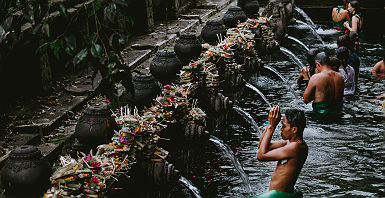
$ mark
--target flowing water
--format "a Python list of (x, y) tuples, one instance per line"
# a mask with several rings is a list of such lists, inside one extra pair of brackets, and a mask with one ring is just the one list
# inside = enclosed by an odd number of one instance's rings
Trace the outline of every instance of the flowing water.
[(182, 176), (181, 176), (179, 180), (182, 184), (186, 186), (195, 196), (197, 198), (202, 198), (201, 194), (200, 193), (199, 189), (194, 186), (191, 181), (186, 178)]
[(264, 65), (264, 68), (270, 71), (280, 78), (285, 84), (287, 81), (287, 79), (286, 78), (282, 76), (283, 75), (279, 73), (275, 68), (268, 66)]
[(287, 38), (292, 40), (296, 42), (302, 46), (307, 50), (305, 51), (309, 51), (309, 47), (308, 47), (302, 42), (298, 39), (294, 37), (290, 36), (287, 37)]
[(280, 48), (280, 52), (281, 51), (286, 55), (292, 60), (302, 69), (303, 66), (304, 68), (304, 66), (300, 59), (292, 52), (286, 48), (285, 48), (281, 46)]
[[(357, 86), (357, 93), (354, 98), (344, 102), (344, 109), (342, 119), (338, 124), (322, 124), (312, 119), (311, 114), (312, 108), (311, 104), (304, 104), (302, 100), (303, 88), (297, 87), (296, 80), (300, 71), (293, 65), (298, 64), (287, 60), (286, 56), (282, 55), (274, 56), (274, 60), (265, 63), (266, 66), (276, 69), (288, 82), (283, 83), (274, 76), (253, 76), (248, 82), (259, 89), (271, 103), (280, 105), (283, 113), (290, 108), (297, 108), (306, 111), (307, 125), (304, 131), (304, 139), (309, 147), (308, 157), (295, 186), (302, 191), (305, 197), (385, 197), (385, 110), (381, 108), (381, 101), (374, 99), (379, 95), (385, 92), (384, 81), (376, 82), (371, 79), (369, 72), (376, 62), (380, 61), (384, 52), (385, 42), (385, 36), (380, 39), (371, 40), (367, 38), (360, 43), (360, 56), (361, 60), (360, 75)], [(244, 117), (252, 117), (263, 131), (267, 119), (268, 111), (264, 101), (258, 99), (253, 92), (245, 91), (237, 104), (239, 109), (248, 113), (240, 116), (238, 112), (232, 111), (228, 116), (228, 122), (225, 127), (232, 134), (225, 137), (217, 135), (234, 151), (234, 155), (238, 159), (249, 179), (251, 184), (252, 194), (258, 194), (268, 190), (271, 175), (275, 168), (277, 162), (259, 162), (256, 157), (258, 149), (259, 134), (252, 130), (250, 126), (244, 126)], [(245, 197), (244, 184), (230, 162), (219, 153), (217, 148), (209, 143), (200, 154), (199, 160), (192, 161), (188, 177), (200, 189), (203, 197)], [(325, 45), (319, 46), (333, 54), (336, 49), (336, 39), (338, 35), (324, 27), (322, 36), (325, 41)], [(303, 32), (292, 34), (309, 46), (315, 40)], [(273, 136), (273, 140), (281, 139), (279, 131), (280, 124)], [(303, 53), (298, 53), (298, 59), (305, 61), (307, 56)], [(281, 84), (286, 84), (294, 89), (293, 93)], [(289, 32), (297, 30), (289, 28)]]
[(232, 162), (235, 168), (238, 172), (243, 182), (245, 190), (247, 193), (251, 193), (251, 188), (249, 179), (247, 175), (244, 171), (239, 161), (235, 156), (233, 152), (230, 147), (226, 145), (223, 141), (216, 137), (215, 136), (211, 136), (209, 140), (215, 144)]
[(260, 95), (263, 100), (264, 100), (266, 104), (268, 104), (270, 108), (272, 107), (271, 103), (270, 103), (263, 93), (257, 88), (251, 84), (250, 83), (246, 83), (246, 87), (250, 88), (251, 89)]
[(300, 24), (304, 25), (305, 26), (310, 29), (312, 33), (322, 44), (323, 45), (325, 44), (321, 37), (313, 27), (304, 22), (300, 20), (296, 20), (297, 23)]
[(310, 25), (314, 30), (315, 25), (314, 23), (308, 15), (300, 8), (296, 6), (295, 5), (295, 10), (301, 15), (303, 16), (308, 25)]
[(250, 114), (239, 107), (235, 105), (234, 104), (233, 109), (236, 111), (251, 125), (254, 131), (258, 131), (259, 133), (258, 129), (259, 131), (258, 125)]

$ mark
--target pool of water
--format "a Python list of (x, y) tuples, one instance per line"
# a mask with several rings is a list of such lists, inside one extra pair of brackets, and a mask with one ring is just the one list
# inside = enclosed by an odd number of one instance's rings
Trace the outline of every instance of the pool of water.
[[(309, 147), (309, 155), (300, 175), (296, 186), (304, 193), (304, 197), (385, 197), (385, 122), (384, 111), (378, 101), (374, 99), (377, 95), (385, 92), (385, 81), (373, 82), (369, 73), (374, 64), (380, 60), (385, 46), (384, 36), (381, 40), (364, 40), (361, 44), (361, 60), (360, 75), (356, 97), (344, 103), (344, 114), (341, 121), (337, 124), (320, 124), (310, 118), (311, 104), (304, 104), (302, 100), (303, 89), (297, 87), (296, 82), (300, 68), (281, 53), (265, 64), (278, 70), (288, 82), (284, 83), (278, 79), (265, 75), (254, 75), (249, 82), (263, 92), (270, 103), (280, 105), (283, 112), (289, 108), (296, 108), (303, 109), (307, 115), (307, 126), (304, 132), (304, 138)], [(203, 197), (243, 197), (247, 195), (244, 189), (242, 181), (230, 160), (223, 155), (219, 149), (213, 145), (209, 143), (193, 155), (199, 156), (191, 161), (187, 170), (183, 171), (186, 177), (200, 190)], [(229, 124), (218, 132), (228, 130), (232, 134), (224, 137), (219, 136), (234, 152), (250, 181), (253, 195), (267, 191), (271, 175), (275, 168), (277, 162), (258, 162), (256, 155), (258, 151), (257, 144), (261, 133), (252, 127), (234, 111), (228, 116)], [(257, 94), (248, 88), (240, 101), (236, 101), (236, 105), (251, 115), (258, 125), (259, 131), (263, 131), (267, 120), (268, 106)], [(313, 47), (324, 48), (333, 53), (336, 48), (334, 31), (328, 29), (324, 27), (317, 27), (317, 30), (325, 42), (324, 46), (320, 45), (309, 32), (302, 29), (298, 32), (294, 27), (289, 27), (289, 34), (293, 35), (311, 48)], [(289, 42), (282, 45), (297, 55), (303, 63), (307, 65), (304, 48), (294, 42)], [(280, 139), (280, 134), (277, 130), (272, 139)]]

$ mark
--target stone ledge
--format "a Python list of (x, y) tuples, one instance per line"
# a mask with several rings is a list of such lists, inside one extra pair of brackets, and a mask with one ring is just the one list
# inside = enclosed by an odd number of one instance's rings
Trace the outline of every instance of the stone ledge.
[(122, 52), (124, 61), (124, 64), (130, 68), (130, 69), (134, 69), (144, 61), (149, 58), (152, 52), (152, 50), (129, 50), (129, 49)]
[(210, 9), (217, 9), (215, 10), (219, 11), (223, 9), (230, 4), (232, 0), (205, 0), (196, 6), (199, 8)]
[(214, 15), (215, 15), (216, 11), (215, 9), (191, 9), (189, 12), (183, 15), (181, 15), (181, 18), (186, 19), (198, 19), (200, 23), (204, 23), (203, 22), (208, 20), (208, 18)]

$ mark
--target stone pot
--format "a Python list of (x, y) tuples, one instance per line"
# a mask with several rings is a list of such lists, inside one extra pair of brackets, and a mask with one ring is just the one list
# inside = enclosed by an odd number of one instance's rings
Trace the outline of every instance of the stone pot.
[(218, 42), (218, 36), (216, 35), (222, 35), (220, 36), (225, 37), (226, 35), (226, 29), (220, 20), (210, 20), (208, 21), (207, 21), (205, 26), (202, 28), (201, 35), (204, 41), (212, 45), (216, 45)]
[(1, 180), (4, 188), (6, 197), (42, 197), (43, 193), (49, 188), (50, 184), (51, 166), (48, 162), (42, 155), (40, 151), (37, 147), (30, 145), (24, 145), (17, 148), (11, 151), (7, 160), (2, 170)]
[(141, 75), (137, 75), (133, 76), (134, 94), (135, 95), (130, 95), (128, 99), (130, 104), (132, 104), (140, 108), (144, 106), (149, 106), (153, 100), (160, 92), (160, 89), (154, 78), (151, 74), (139, 74)]
[(245, 14), (240, 7), (230, 7), (226, 13), (224, 15), (222, 20), (223, 20), (224, 25), (228, 28), (233, 28), (237, 26), (238, 22), (238, 21), (243, 22), (247, 21), (246, 20), (246, 16)]
[(89, 146), (89, 148), (95, 148), (99, 145), (104, 144), (109, 142), (114, 133), (114, 129), (116, 129), (116, 123), (114, 119), (111, 115), (106, 105), (101, 105), (99, 106), (91, 106), (87, 107), (83, 114), (80, 118), (75, 128), (75, 137), (81, 145)]
[(176, 80), (177, 79), (177, 75), (182, 67), (182, 65), (175, 52), (171, 50), (160, 50), (156, 53), (156, 57), (151, 61), (150, 66), (150, 71), (153, 76), (158, 80), (165, 84)]
[(174, 50), (182, 64), (183, 65), (188, 65), (191, 60), (198, 58), (201, 53), (202, 49), (202, 46), (200, 42), (194, 33), (185, 33), (180, 36), (180, 37), (176, 42), (174, 46)]
[(243, 0), (238, 2), (240, 5), (237, 6), (241, 7), (245, 14), (246, 14), (247, 18), (258, 18), (259, 16), (259, 4), (257, 0)]

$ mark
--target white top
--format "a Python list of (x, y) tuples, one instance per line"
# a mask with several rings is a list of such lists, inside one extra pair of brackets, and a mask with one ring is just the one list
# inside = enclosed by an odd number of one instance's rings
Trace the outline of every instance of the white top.
[(341, 73), (344, 79), (345, 84), (344, 93), (345, 97), (347, 95), (353, 95), (355, 91), (355, 72), (353, 67), (349, 65), (348, 64), (346, 68), (347, 72), (347, 74), (343, 68), (341, 68), (339, 69), (339, 73)]

